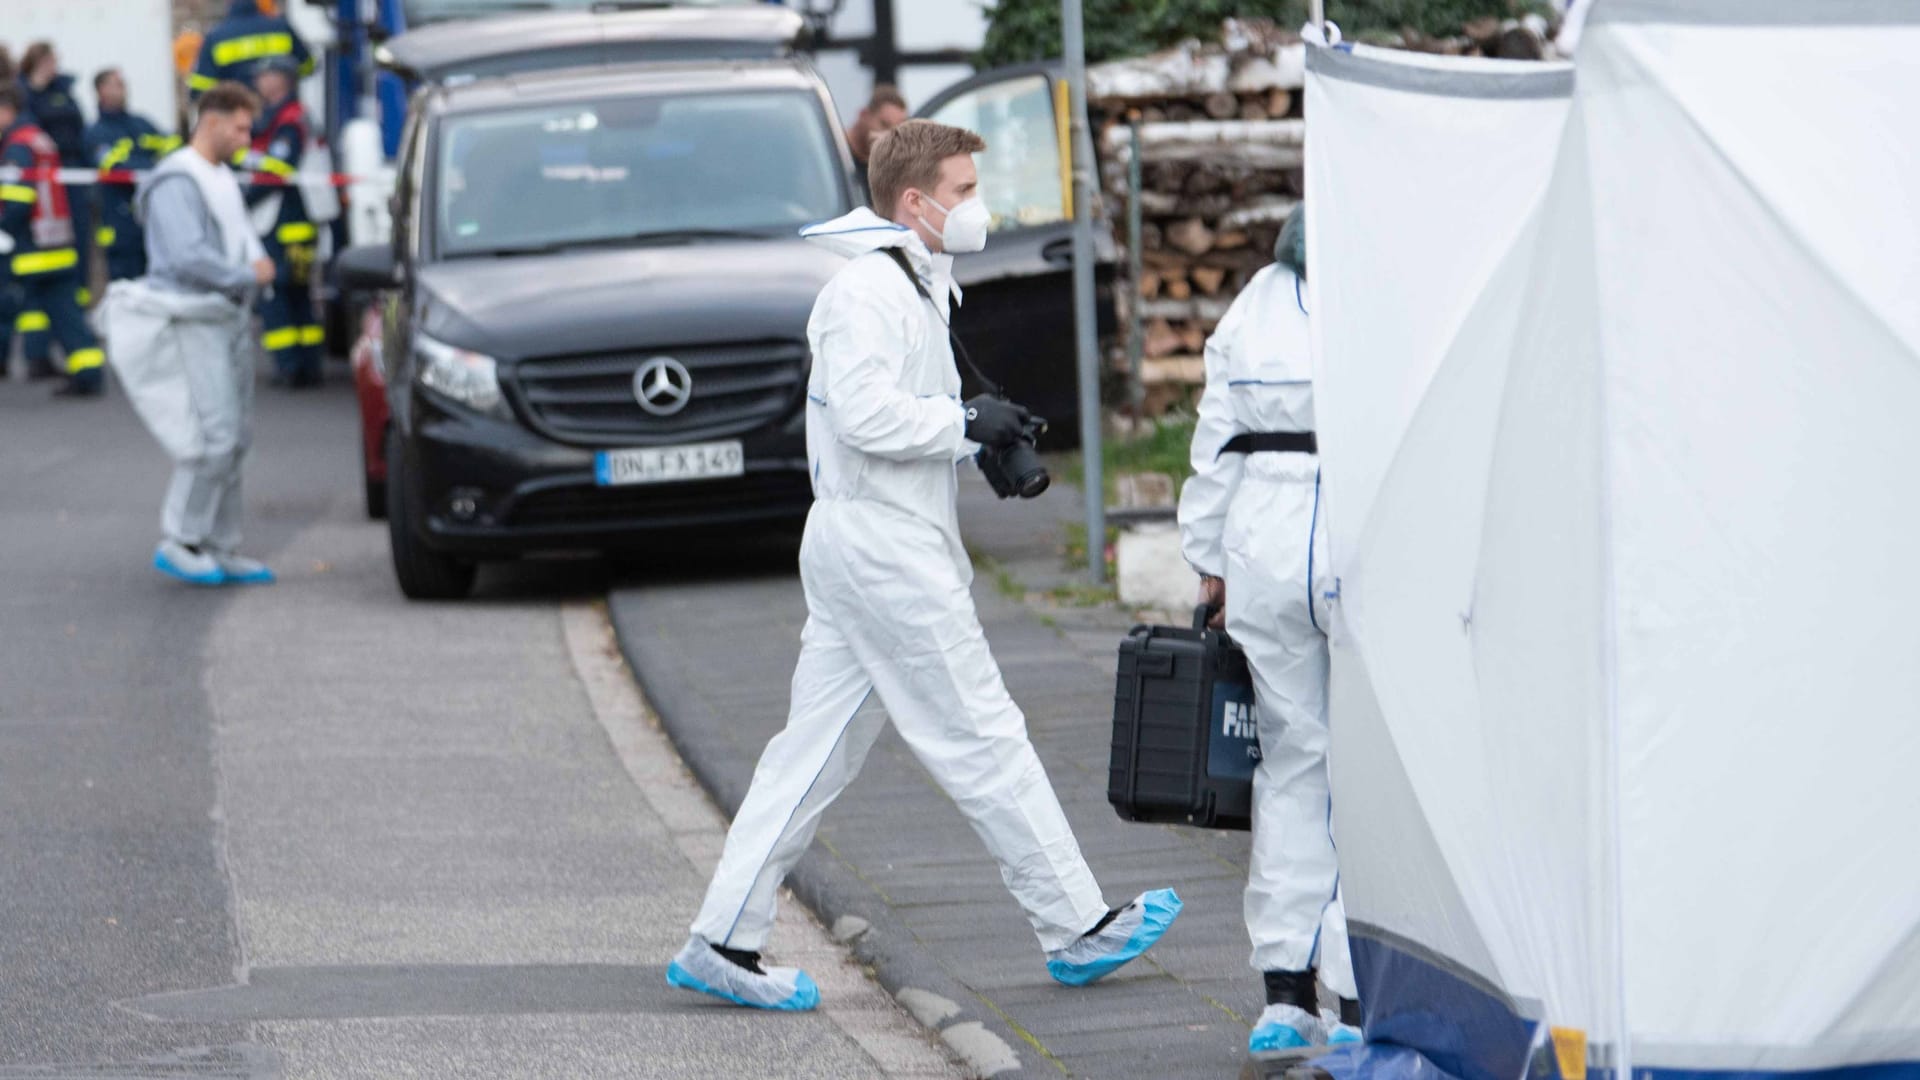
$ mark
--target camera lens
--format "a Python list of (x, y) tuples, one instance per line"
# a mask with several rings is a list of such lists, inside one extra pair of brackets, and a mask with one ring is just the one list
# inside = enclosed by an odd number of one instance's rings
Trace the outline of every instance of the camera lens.
[(1023, 440), (1008, 447), (1001, 454), (1000, 465), (1009, 481), (1013, 492), (1022, 498), (1035, 498), (1050, 486), (1050, 476), (1032, 446)]

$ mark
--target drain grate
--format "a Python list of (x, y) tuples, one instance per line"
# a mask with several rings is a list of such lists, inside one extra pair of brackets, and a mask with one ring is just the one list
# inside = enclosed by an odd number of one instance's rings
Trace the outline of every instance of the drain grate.
[(236, 1044), (227, 1046), (186, 1048), (171, 1054), (128, 1062), (0, 1066), (0, 1080), (277, 1080), (282, 1074), (279, 1058), (272, 1048), (254, 1044)]

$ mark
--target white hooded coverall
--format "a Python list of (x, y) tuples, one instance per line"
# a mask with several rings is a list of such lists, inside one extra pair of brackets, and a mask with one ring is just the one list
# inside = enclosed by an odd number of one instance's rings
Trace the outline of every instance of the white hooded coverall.
[[(760, 950), (774, 922), (778, 888), (815, 833), (822, 813), (854, 778), (888, 715), (917, 759), (960, 809), (995, 859), (1046, 951), (1065, 948), (1108, 911), (988, 648), (969, 590), (973, 571), (957, 530), (956, 467), (977, 449), (966, 440), (960, 383), (944, 322), (959, 291), (950, 278), (951, 257), (932, 255), (915, 233), (864, 209), (802, 231), (805, 237), (853, 259), (820, 292), (808, 325), (813, 364), (808, 385), (807, 440), (815, 494), (798, 559), (808, 609), (786, 727), (765, 747), (692, 931), (714, 945)], [(921, 298), (884, 248), (901, 248), (941, 309)], [(861, 708), (875, 694), (886, 713)]]
[(1328, 653), (1324, 631), (1330, 590), (1324, 525), (1319, 519), (1318, 456), (1293, 452), (1219, 453), (1234, 434), (1315, 430), (1305, 286), (1291, 270), (1276, 264), (1260, 271), (1235, 300), (1204, 348), (1206, 382), (1190, 456), (1195, 475), (1183, 487), (1179, 510), (1184, 555), (1196, 572), (1225, 579), (1227, 632), (1244, 648), (1252, 671), (1262, 759), (1255, 772), (1252, 853), (1243, 907), (1256, 971), (1300, 971), (1317, 967), (1323, 984), (1345, 998), (1356, 997), (1330, 823), (1327, 706)]
[(102, 311), (111, 360), (139, 414), (176, 463), (161, 514), (162, 535), (183, 545), (231, 555), (240, 542), (241, 472), (250, 445), (255, 350), (251, 344), (249, 307), (256, 291), (250, 263), (266, 254), (248, 221), (241, 190), (226, 164), (215, 165), (189, 146), (169, 154), (139, 186), (135, 202), (145, 226), (151, 265), (145, 278), (113, 283)]

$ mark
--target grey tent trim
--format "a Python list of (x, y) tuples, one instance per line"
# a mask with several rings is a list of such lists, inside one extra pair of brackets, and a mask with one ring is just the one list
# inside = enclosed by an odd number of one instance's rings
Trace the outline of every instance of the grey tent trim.
[(1906, 0), (1681, 0), (1578, 0), (1592, 5), (1588, 23), (1742, 26), (1920, 25), (1920, 4)]
[(1544, 99), (1569, 97), (1572, 93), (1574, 76), (1571, 64), (1512, 62), (1516, 70), (1510, 72), (1485, 70), (1451, 71), (1357, 55), (1339, 48), (1308, 47), (1305, 53), (1307, 70), (1339, 80), (1393, 90), (1447, 97), (1493, 99)]

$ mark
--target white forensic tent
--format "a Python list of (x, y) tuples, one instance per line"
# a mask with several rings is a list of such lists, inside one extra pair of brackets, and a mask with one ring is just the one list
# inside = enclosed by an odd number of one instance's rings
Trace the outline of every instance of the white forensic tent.
[[(1307, 93), (1309, 249), (1323, 489), (1339, 598), (1332, 636), (1335, 830), (1370, 1042), (1414, 1048), (1447, 1074), (1506, 1080), (1537, 1066), (1577, 1074), (1585, 1063), (1652, 1080), (1744, 1073), (1920, 1078), (1920, 610), (1920, 484), (1920, 62), (1920, 4), (1905, 0), (1600, 0), (1588, 19), (1574, 68), (1310, 49)], [(1377, 1075), (1407, 1067), (1376, 1049), (1345, 1064)]]

